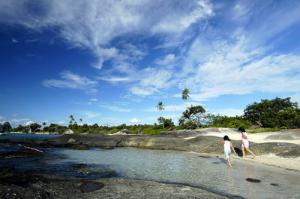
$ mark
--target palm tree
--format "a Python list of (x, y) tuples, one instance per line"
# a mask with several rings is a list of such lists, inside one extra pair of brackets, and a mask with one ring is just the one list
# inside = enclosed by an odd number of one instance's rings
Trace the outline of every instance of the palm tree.
[(160, 111), (164, 110), (164, 106), (163, 102), (159, 101), (161, 102), (158, 102), (157, 107), (158, 110)]
[(81, 117), (79, 120), (82, 126), (83, 122), (82, 124), (83, 120)]
[(46, 122), (42, 122), (43, 130), (43, 132), (47, 124)]
[(75, 121), (75, 119), (73, 115), (70, 115), (69, 118), (70, 118), (70, 122), (69, 122), (71, 126), (73, 123), (77, 123)]
[(185, 88), (182, 92), (182, 98), (183, 100), (187, 100), (189, 97), (189, 89)]
[[(162, 101), (158, 102), (157, 106), (156, 106), (158, 110), (159, 111), (163, 111), (164, 109), (164, 105)], [(163, 125), (163, 129), (164, 127), (164, 122), (162, 123)], [(161, 118), (162, 118), (162, 117), (161, 116)]]

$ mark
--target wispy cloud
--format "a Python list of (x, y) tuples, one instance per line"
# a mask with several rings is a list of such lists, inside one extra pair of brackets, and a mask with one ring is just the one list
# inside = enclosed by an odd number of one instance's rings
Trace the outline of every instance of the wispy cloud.
[(244, 113), (243, 109), (236, 109), (232, 108), (228, 108), (226, 109), (210, 110), (210, 113), (215, 114), (217, 114), (225, 116), (232, 116), (232, 117), (236, 116), (240, 116), (244, 114)]
[(169, 88), (174, 82), (172, 80), (172, 76), (174, 71), (171, 69), (161, 69), (151, 68), (147, 68), (142, 71), (140, 71), (140, 77), (142, 77), (138, 83), (131, 87), (130, 92), (135, 95), (142, 96), (147, 96), (158, 92), (163, 89)]
[(86, 77), (82, 76), (79, 75), (69, 71), (65, 71), (60, 74), (61, 79), (53, 79), (45, 80), (41, 83), (45, 86), (48, 87), (65, 88), (72, 89), (76, 89), (83, 90), (90, 93), (94, 93), (97, 92), (97, 89), (95, 88), (97, 84), (97, 81), (92, 80)]
[(119, 106), (111, 105), (99, 105), (99, 107), (103, 108), (116, 112), (131, 112), (131, 109), (125, 108)]
[[(93, 66), (100, 69), (105, 61), (110, 60), (122, 55), (118, 48), (109, 44), (113, 39), (130, 33), (134, 34), (147, 33), (150, 35), (157, 34), (180, 34), (187, 30), (190, 26), (214, 14), (212, 7), (208, 0), (193, 0), (186, 2), (170, 0), (149, 1), (151, 0), (137, 1), (126, 0), (116, 2), (108, 0), (97, 1), (97, 0), (88, 1), (80, 0), (75, 1), (69, 0), (58, 0), (33, 2), (29, 0), (22, 0), (20, 1), (1, 1), (0, 6), (0, 22), (10, 24), (21, 25), (34, 30), (42, 30), (49, 27), (58, 27), (60, 36), (66, 41), (73, 46), (90, 50), (94, 54), (97, 60)], [(136, 57), (143, 56), (132, 46), (128, 46), (129, 52), (134, 52)], [(44, 11), (36, 13), (36, 9)]]
[(12, 43), (14, 43), (15, 44), (19, 42), (17, 39), (13, 38), (11, 39)]
[(175, 62), (176, 58), (177, 57), (173, 54), (167, 54), (166, 56), (160, 59), (157, 59), (155, 62), (159, 65), (163, 65), (163, 66), (171, 64)]
[(127, 82), (133, 81), (133, 79), (132, 79), (128, 76), (123, 76), (125, 77), (119, 76), (102, 76), (97, 78), (100, 80), (105, 81), (112, 83)]
[(188, 76), (184, 81), (187, 86), (192, 89), (191, 99), (200, 101), (227, 94), (234, 94), (239, 95), (252, 93), (257, 91), (264, 92), (299, 92), (300, 78), (300, 67), (300, 56), (292, 54), (268, 54), (260, 49), (249, 49), (242, 38), (231, 44), (224, 42), (219, 42), (213, 43), (210, 48), (207, 48), (207, 52), (211, 52), (203, 56), (199, 64), (195, 66)]
[(85, 110), (83, 111), (79, 111), (78, 114), (82, 117), (83, 121), (86, 119), (92, 119), (99, 118), (101, 115), (101, 113), (93, 111)]
[(130, 120), (129, 118), (129, 123), (136, 124), (141, 122), (141, 120), (137, 118), (131, 118)]

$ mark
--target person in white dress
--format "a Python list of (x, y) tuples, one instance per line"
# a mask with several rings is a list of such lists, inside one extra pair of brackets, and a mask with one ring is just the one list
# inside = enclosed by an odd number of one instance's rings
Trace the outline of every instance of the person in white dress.
[(227, 161), (227, 165), (230, 167), (232, 167), (231, 160), (230, 161), (231, 150), (232, 148), (232, 150), (236, 155), (236, 151), (235, 151), (230, 139), (226, 134), (223, 139), (224, 147), (224, 152), (225, 158)]

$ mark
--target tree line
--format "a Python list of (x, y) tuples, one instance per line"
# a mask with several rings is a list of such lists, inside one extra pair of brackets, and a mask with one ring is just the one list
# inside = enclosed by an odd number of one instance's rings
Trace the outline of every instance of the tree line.
[[(254, 126), (265, 128), (300, 128), (300, 110), (297, 103), (291, 101), (290, 97), (286, 98), (264, 99), (259, 102), (255, 102), (247, 106), (244, 110), (244, 114), (241, 116), (234, 116), (234, 117), (219, 115), (208, 114), (202, 105), (192, 105), (186, 108), (186, 110), (182, 113), (177, 126), (174, 123), (171, 118), (167, 118), (160, 116), (155, 124), (151, 125), (147, 124), (128, 125), (124, 124), (116, 126), (103, 126), (96, 124), (91, 125), (83, 124), (83, 120), (79, 118), (78, 122), (72, 114), (69, 118), (70, 120), (68, 125), (61, 125), (52, 123), (47, 125), (44, 121), (42, 124), (34, 123), (26, 126), (20, 125), (13, 129), (8, 121), (0, 125), (0, 132), (8, 132), (12, 131), (19, 132), (55, 132), (62, 133), (69, 129), (70, 129), (76, 133), (99, 133), (104, 134), (111, 133), (115, 133), (119, 131), (124, 131), (137, 134), (143, 133), (148, 134), (155, 134), (165, 130), (186, 129), (192, 129), (204, 127), (222, 127), (235, 128), (242, 127), (247, 128)], [(184, 89), (182, 93), (182, 99), (186, 101), (189, 97), (189, 93), (188, 89)], [(157, 105), (158, 111), (163, 112), (165, 105), (160, 101)]]

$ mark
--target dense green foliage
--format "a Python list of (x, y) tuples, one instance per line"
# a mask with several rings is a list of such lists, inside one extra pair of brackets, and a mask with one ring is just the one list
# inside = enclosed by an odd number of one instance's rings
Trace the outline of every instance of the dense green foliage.
[(5, 122), (2, 124), (0, 124), (0, 132), (11, 132), (12, 130), (12, 128), (9, 122)]
[(268, 128), (274, 128), (278, 127), (293, 128), (300, 127), (300, 110), (298, 107), (297, 103), (291, 102), (290, 98), (283, 98), (285, 99), (278, 98), (270, 100), (265, 99), (258, 103), (256, 102), (250, 105), (248, 105), (244, 111), (245, 115), (245, 118), (252, 122), (254, 124), (259, 124), (263, 127)]
[[(133, 134), (157, 134), (163, 131), (178, 129), (193, 129), (201, 127), (217, 127), (236, 128), (241, 127), (246, 128), (250, 128), (254, 125), (264, 127), (248, 131), (254, 133), (258, 132), (275, 131), (284, 128), (300, 128), (300, 111), (297, 104), (290, 101), (290, 98), (276, 98), (271, 100), (264, 100), (248, 105), (244, 111), (244, 116), (237, 116), (233, 117), (217, 115), (207, 114), (204, 108), (200, 105), (187, 107), (179, 120), (179, 126), (176, 127), (172, 119), (161, 117), (158, 118), (158, 124), (148, 125), (149, 124), (129, 125), (124, 124), (116, 126), (100, 126), (97, 124), (90, 125), (86, 124), (82, 124), (83, 119), (79, 119), (80, 126), (73, 115), (69, 116), (70, 121), (68, 126), (53, 124), (46, 126), (46, 122), (41, 124), (33, 123), (28, 126), (24, 126), (20, 125), (13, 130), (8, 122), (0, 125), (0, 132), (8, 131), (25, 132), (38, 132), (63, 133), (70, 128), (75, 133), (87, 133), (110, 134), (121, 132)], [(160, 101), (157, 105), (157, 110), (164, 111), (164, 104)]]
[(205, 117), (204, 113), (206, 112), (204, 108), (202, 106), (198, 105), (199, 106), (192, 106), (188, 107), (186, 111), (183, 112), (181, 117), (179, 120), (179, 125), (182, 126), (188, 126), (195, 127), (193, 126), (200, 127), (201, 127), (203, 123), (204, 115)]
[(214, 127), (234, 128), (245, 127), (243, 128), (248, 128), (250, 127), (252, 123), (248, 120), (243, 118), (244, 117), (237, 116), (233, 117), (225, 116), (216, 115), (218, 116), (212, 115), (210, 115), (208, 119), (209, 121), (208, 125)]
[(158, 118), (158, 122), (161, 126), (162, 125), (163, 128), (170, 128), (168, 129), (173, 128), (175, 127), (175, 125), (172, 120), (173, 119), (169, 118), (160, 117)]

